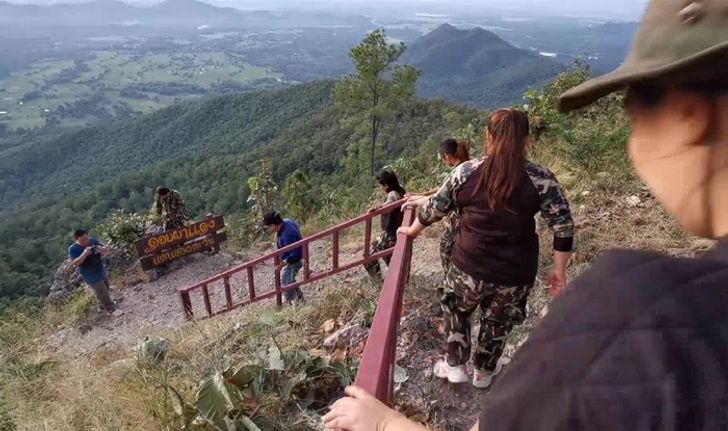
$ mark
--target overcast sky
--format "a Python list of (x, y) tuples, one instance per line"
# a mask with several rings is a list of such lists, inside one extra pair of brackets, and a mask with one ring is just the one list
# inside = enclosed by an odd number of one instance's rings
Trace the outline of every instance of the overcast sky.
[[(511, 12), (532, 15), (573, 15), (625, 20), (638, 20), (649, 0), (302, 0), (201, 0), (217, 4), (229, 4), (236, 7), (261, 9), (294, 8), (318, 7), (328, 5), (340, 10), (355, 9), (357, 13), (366, 12), (368, 8), (379, 10), (391, 8), (412, 10), (412, 13), (445, 13), (449, 12), (461, 14), (471, 12), (475, 14), (493, 13), (495, 14)], [(8, 0), (14, 3), (76, 3), (87, 2), (92, 0)], [(124, 0), (130, 3), (143, 3), (158, 2), (162, 0)]]

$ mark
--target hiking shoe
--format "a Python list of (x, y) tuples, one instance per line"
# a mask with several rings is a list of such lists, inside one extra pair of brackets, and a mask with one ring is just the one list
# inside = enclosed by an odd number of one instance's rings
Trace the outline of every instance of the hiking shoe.
[(495, 378), (495, 373), (491, 371), (484, 371), (475, 369), (474, 371), (472, 383), (473, 386), (480, 389), (487, 389), (492, 383), (494, 376)]
[(468, 381), (469, 377), (466, 370), (465, 365), (451, 366), (448, 364), (446, 359), (442, 359), (435, 363), (433, 371), (434, 375), (439, 378), (446, 379), (451, 383), (464, 383)]
[(511, 360), (502, 356), (497, 362), (496, 367), (494, 371), (481, 370), (475, 369), (474, 371), (472, 383), (473, 386), (480, 389), (487, 389), (491, 385), (494, 378), (499, 374), (500, 374), (505, 367)]

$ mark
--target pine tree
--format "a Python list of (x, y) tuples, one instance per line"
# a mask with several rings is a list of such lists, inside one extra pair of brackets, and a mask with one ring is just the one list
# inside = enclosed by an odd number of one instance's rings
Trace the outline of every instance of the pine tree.
[(333, 93), (336, 102), (347, 109), (352, 117), (356, 117), (368, 123), (370, 148), (369, 149), (371, 174), (374, 175), (376, 168), (376, 157), (377, 143), (382, 122), (414, 98), (416, 89), (416, 81), (421, 72), (412, 66), (395, 64), (406, 50), (405, 44), (401, 42), (397, 45), (388, 43), (383, 29), (379, 29), (367, 35), (362, 42), (351, 50), (349, 55), (356, 67), (356, 73), (345, 76), (336, 86)]

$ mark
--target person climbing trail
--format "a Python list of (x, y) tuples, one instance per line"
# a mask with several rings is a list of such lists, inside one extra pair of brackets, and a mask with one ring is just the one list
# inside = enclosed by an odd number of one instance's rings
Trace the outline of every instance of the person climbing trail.
[(539, 244), (533, 216), (540, 212), (554, 234), (554, 267), (548, 276), (553, 296), (564, 290), (565, 271), (573, 246), (574, 226), (568, 202), (556, 178), (548, 169), (530, 162), (526, 158), (529, 141), (529, 123), (525, 112), (503, 108), (492, 115), (488, 123), (483, 157), (463, 163), (452, 172), (441, 187), (419, 210), (417, 219), (411, 227), (399, 229), (403, 233), (415, 238), (426, 227), (456, 211), (461, 214), (460, 226), (461, 234), (457, 235), (451, 263), (446, 274), (445, 287), (438, 289), (438, 297), (444, 314), (447, 351), (444, 358), (435, 364), (434, 374), (453, 383), (462, 383), (469, 380), (466, 368), (471, 352), (471, 314), (480, 306), (482, 314), (473, 361), (475, 369), (471, 384), (479, 388), (487, 388), (501, 368), (500, 359), (509, 331), (524, 320), (526, 302), (535, 280), (538, 267)]
[[(265, 214), (262, 221), (262, 225), (271, 233), (276, 234), (276, 247), (280, 249), (302, 240), (302, 236), (298, 225), (295, 221), (288, 219), (283, 219), (278, 212), (272, 211)], [(281, 283), (283, 287), (296, 283), (296, 276), (303, 266), (303, 248), (297, 248), (281, 254), (280, 259), (282, 263), (278, 270), (281, 271)], [(285, 299), (288, 304), (292, 304), (294, 300), (304, 302), (304, 294), (300, 287), (296, 287), (285, 291)]]
[[(401, 226), (403, 219), (402, 209), (398, 208), (389, 213), (381, 215), (381, 226), (382, 232), (379, 237), (372, 242), (370, 252), (372, 254), (389, 249), (395, 246), (396, 242), (397, 229)], [(381, 205), (375, 206), (369, 209), (369, 212), (373, 212), (384, 206), (391, 204), (404, 198), (406, 191), (400, 183), (395, 173), (390, 170), (386, 169), (378, 174), (377, 181), (387, 195), (385, 202)], [(374, 281), (379, 282), (382, 280), (381, 267), (380, 262), (377, 260), (364, 264), (364, 266), (370, 276)], [(389, 265), (391, 257), (388, 256), (383, 259)]]
[[(457, 209), (446, 217), (446, 224), (441, 237), (440, 244), (440, 252), (441, 260), (444, 272), (447, 273), (450, 266), (460, 219), (459, 211)], [(467, 141), (458, 141), (451, 138), (440, 143), (438, 154), (438, 158), (448, 167), (453, 169), (470, 159), (468, 145)], [(430, 196), (434, 195), (438, 189), (434, 189), (423, 193), (415, 193), (407, 195), (407, 200), (405, 206), (412, 206), (416, 207), (421, 206), (426, 203)]]
[[(605, 253), (586, 271), (573, 281), (514, 357), (508, 369), (494, 385), (474, 430), (667, 430), (728, 430), (728, 321), (724, 317), (728, 312), (728, 214), (728, 120), (728, 17), (725, 0), (680, 1), (651, 0), (626, 61), (616, 70), (565, 92), (559, 102), (563, 113), (584, 107), (615, 91), (626, 90), (625, 108), (632, 128), (627, 146), (634, 169), (673, 218), (690, 234), (717, 240), (714, 250), (696, 257), (675, 257), (652, 251), (616, 250)], [(350, 430), (419, 431), (426, 429), (387, 407), (360, 388), (349, 387), (346, 397), (334, 403), (324, 419), (327, 427)]]

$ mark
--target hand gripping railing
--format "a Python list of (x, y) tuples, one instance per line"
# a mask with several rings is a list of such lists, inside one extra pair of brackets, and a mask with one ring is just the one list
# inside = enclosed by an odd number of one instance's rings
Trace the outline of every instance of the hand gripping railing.
[[(393, 254), (393, 248), (370, 255), (372, 240), (372, 220), (381, 215), (389, 213), (402, 206), (403, 201), (398, 201), (367, 214), (362, 215), (304, 239), (296, 243), (259, 257), (212, 277), (190, 286), (178, 289), (183, 309), (188, 319), (213, 317), (259, 301), (275, 297), (277, 304), (281, 306), (284, 292), (351, 269)], [(342, 231), (363, 223), (365, 227), (362, 258), (342, 265), (339, 260), (340, 236)], [(281, 285), (280, 268), (281, 254), (298, 248), (303, 248), (303, 265), (301, 281), (285, 286)], [(330, 238), (332, 243), (332, 253), (330, 265), (327, 269), (311, 272), (309, 245), (316, 241)], [(268, 280), (267, 285), (273, 284), (273, 290), (263, 291), (256, 290), (255, 268), (267, 262), (272, 262), (275, 267), (274, 280)], [(192, 301), (195, 294), (201, 294), (205, 315), (196, 317)], [(215, 303), (211, 298), (211, 292), (220, 289), (224, 292), (224, 303)], [(389, 273), (395, 264), (391, 263)], [(234, 295), (234, 290), (239, 291), (238, 295)], [(237, 283), (238, 289), (234, 289)]]
[[(412, 253), (412, 238), (399, 234), (384, 283), (374, 318), (365, 347), (356, 378), (354, 383), (388, 405), (392, 402), (394, 388), (393, 376), (399, 323), (402, 311), (404, 291), (408, 279)], [(408, 227), (413, 219), (414, 209), (408, 208), (405, 212), (403, 225)]]

